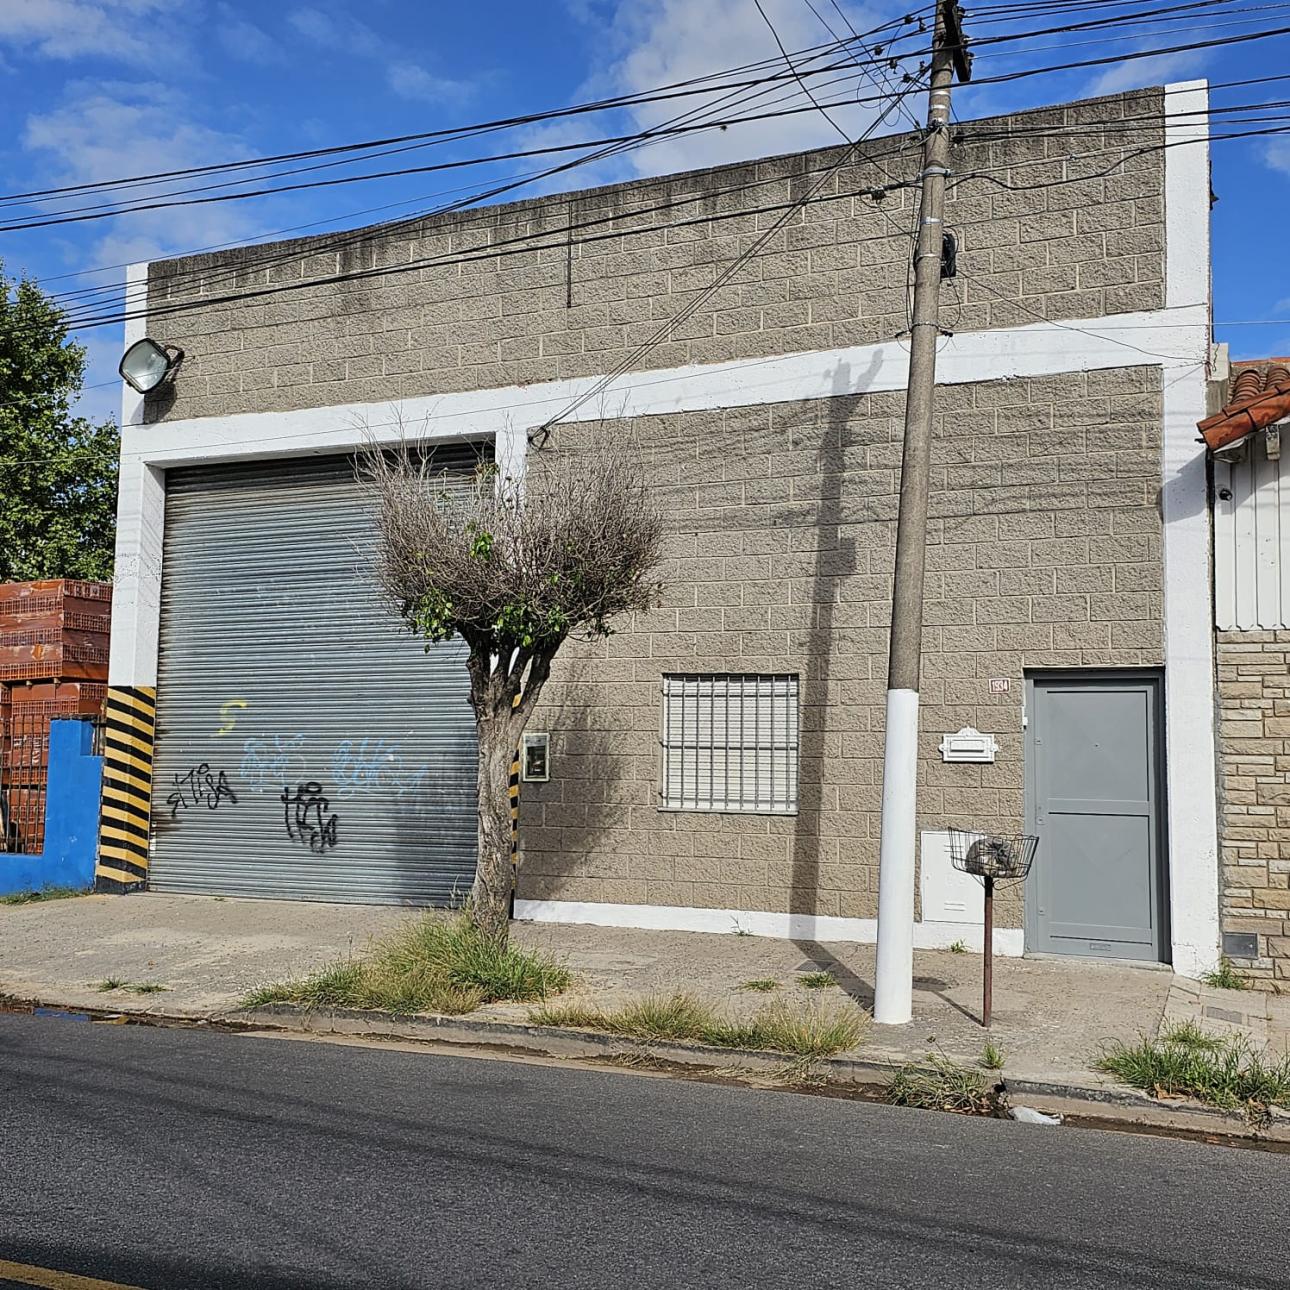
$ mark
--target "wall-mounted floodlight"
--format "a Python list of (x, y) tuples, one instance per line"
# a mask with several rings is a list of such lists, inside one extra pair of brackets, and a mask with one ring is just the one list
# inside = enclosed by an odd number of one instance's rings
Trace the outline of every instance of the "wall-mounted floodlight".
[(125, 353), (119, 366), (119, 374), (137, 392), (145, 395), (153, 391), (171, 376), (183, 358), (183, 350), (176, 347), (163, 345), (150, 338), (146, 337), (131, 345)]

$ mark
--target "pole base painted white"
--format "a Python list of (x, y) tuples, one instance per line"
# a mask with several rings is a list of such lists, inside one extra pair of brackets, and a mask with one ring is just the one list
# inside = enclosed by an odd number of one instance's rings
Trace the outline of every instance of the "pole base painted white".
[(887, 692), (881, 827), (874, 1019), (877, 1024), (893, 1025), (906, 1024), (912, 1020), (912, 1001), (919, 695), (916, 690), (898, 689)]

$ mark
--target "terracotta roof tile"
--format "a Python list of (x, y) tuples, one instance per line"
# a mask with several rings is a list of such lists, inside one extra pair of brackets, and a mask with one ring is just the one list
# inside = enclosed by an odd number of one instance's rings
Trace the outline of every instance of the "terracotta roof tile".
[(1233, 373), (1229, 388), (1229, 399), (1221, 411), (1199, 422), (1198, 426), (1209, 449), (1215, 451), (1275, 422), (1290, 417), (1290, 357), (1276, 357), (1265, 360), (1247, 361), (1232, 364)]

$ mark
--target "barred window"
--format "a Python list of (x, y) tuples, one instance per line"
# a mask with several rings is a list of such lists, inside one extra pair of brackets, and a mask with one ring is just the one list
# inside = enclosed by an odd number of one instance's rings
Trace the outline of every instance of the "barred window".
[(667, 810), (721, 811), (790, 814), (797, 811), (799, 744), (799, 681), (797, 675), (675, 674), (663, 677), (661, 808)]

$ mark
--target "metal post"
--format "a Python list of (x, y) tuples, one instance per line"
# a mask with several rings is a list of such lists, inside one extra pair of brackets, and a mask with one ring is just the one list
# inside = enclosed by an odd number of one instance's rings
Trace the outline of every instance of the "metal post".
[(905, 421), (888, 672), (881, 828), (877, 947), (874, 1020), (883, 1024), (905, 1024), (912, 1019), (913, 934), (919, 686), (927, 521), (939, 314), (945, 185), (950, 153), (950, 92), (956, 65), (965, 80), (967, 67), (958, 6), (950, 0), (940, 0), (935, 24), (915, 271), (910, 363)]
[(984, 948), (983, 971), (983, 1026), (987, 1028), (991, 1025), (993, 976), (993, 922), (994, 878), (987, 876), (984, 879)]

